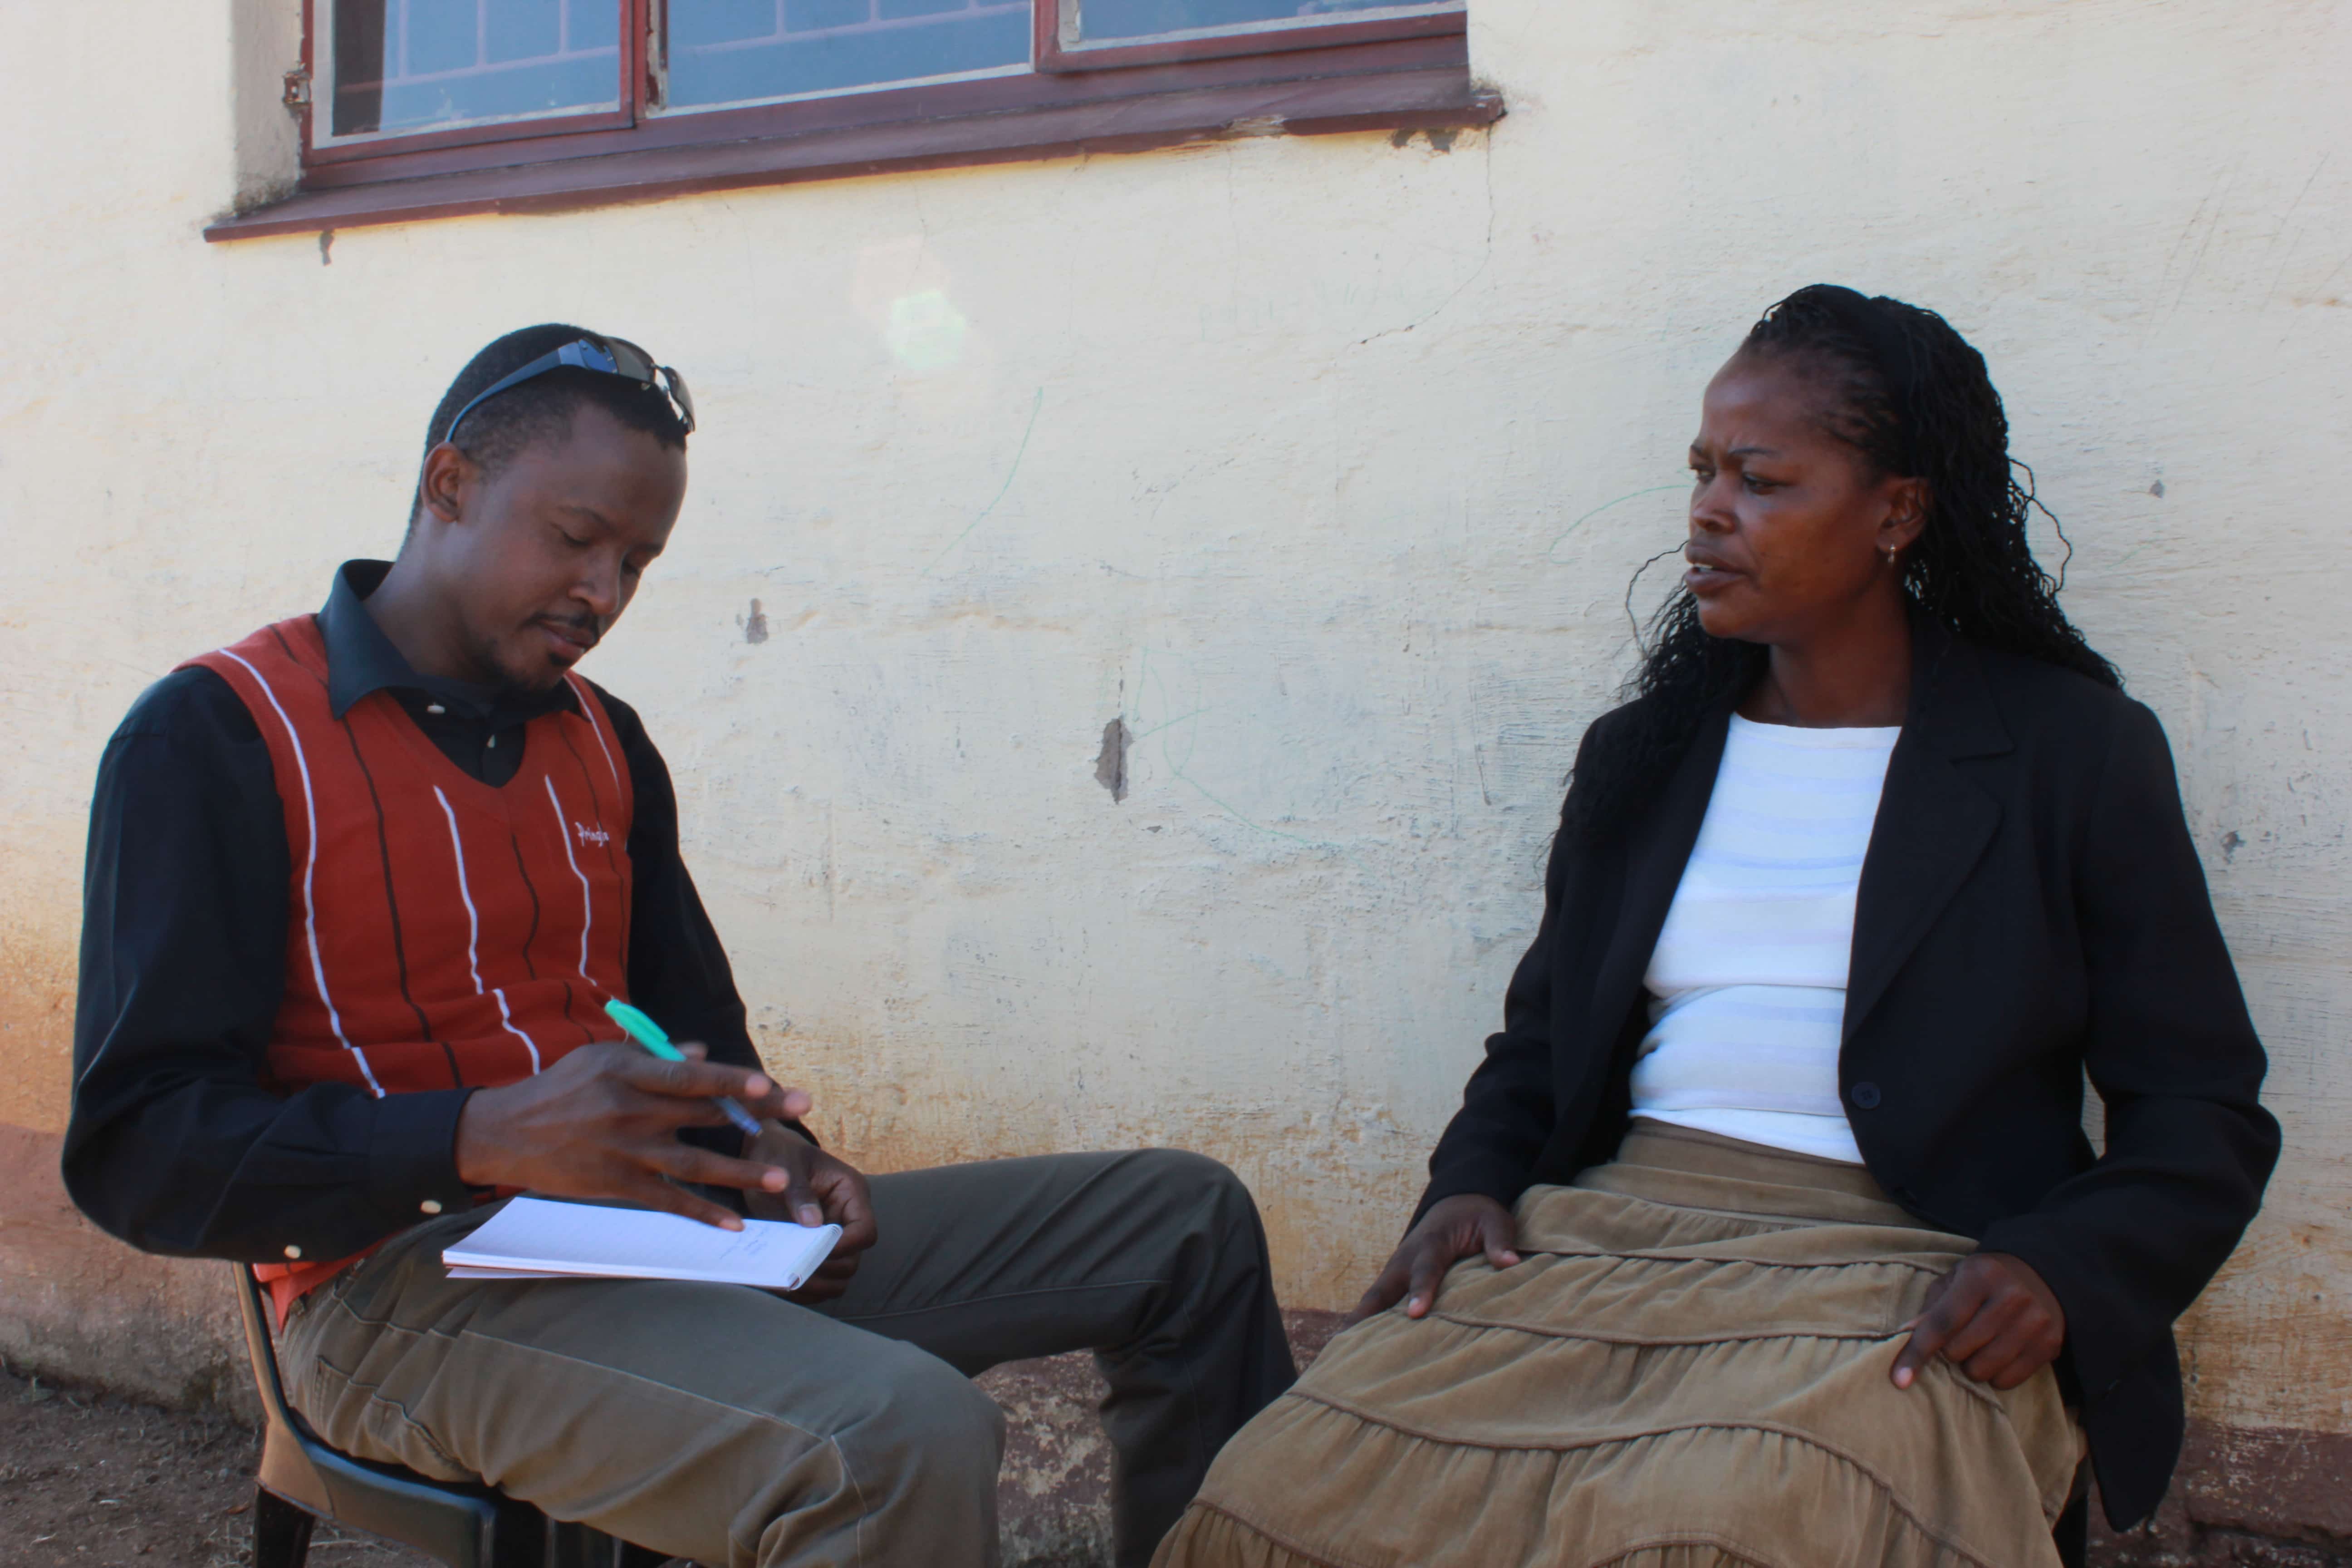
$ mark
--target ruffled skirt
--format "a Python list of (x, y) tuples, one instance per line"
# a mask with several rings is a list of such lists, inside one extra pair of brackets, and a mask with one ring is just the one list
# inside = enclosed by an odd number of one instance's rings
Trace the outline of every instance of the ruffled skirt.
[(1294, 1388), (1234, 1437), (1154, 1560), (1154, 1568), (1696, 1568), (1706, 1565), (2044, 1568), (2058, 1562), (2049, 1531), (2070, 1494), (2083, 1447), (2048, 1370), (2008, 1394), (1971, 1382), (1939, 1359), (1900, 1391), (1889, 1370), (1930, 1285), (1974, 1248), (1968, 1238), (1921, 1228), (1858, 1168), (1642, 1121), (1612, 1163), (1585, 1172), (1572, 1186), (1533, 1188), (1518, 1205), (1520, 1265), (1499, 1271), (1475, 1258), (1452, 1269), (1424, 1320), (1391, 1310), (1339, 1336)]

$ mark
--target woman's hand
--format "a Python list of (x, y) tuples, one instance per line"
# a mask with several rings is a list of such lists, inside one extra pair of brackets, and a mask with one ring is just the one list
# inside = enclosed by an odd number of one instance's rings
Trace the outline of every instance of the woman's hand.
[(1406, 1315), (1418, 1320), (1428, 1313), (1442, 1277), (1455, 1262), (1482, 1251), (1489, 1264), (1499, 1269), (1517, 1264), (1515, 1217), (1510, 1210), (1490, 1196), (1465, 1194), (1441, 1200), (1414, 1226), (1342, 1326), (1351, 1326), (1391, 1307), (1410, 1291)]
[(2004, 1391), (2016, 1388), (2057, 1357), (2064, 1343), (2064, 1310), (2038, 1272), (2015, 1256), (1979, 1252), (1930, 1287), (1927, 1308), (1913, 1322), (1913, 1333), (1895, 1363), (1891, 1379), (1900, 1390), (1912, 1386), (1920, 1369), (1938, 1352), (1970, 1378)]

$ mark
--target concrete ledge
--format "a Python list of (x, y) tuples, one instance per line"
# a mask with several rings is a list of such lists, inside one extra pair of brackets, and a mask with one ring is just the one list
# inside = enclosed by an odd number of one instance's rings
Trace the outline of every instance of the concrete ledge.
[[(1087, 1355), (1074, 1354), (1002, 1366), (982, 1376), (979, 1383), (1008, 1414), (1008, 1441), (999, 1489), (1000, 1530), (1006, 1568), (1102, 1568), (1112, 1561), (1108, 1498), (1111, 1453), (1095, 1415), (1105, 1387)], [(1295, 1354), (1303, 1369), (1337, 1331), (1341, 1315), (1324, 1311), (1293, 1311), (1284, 1314)]]
[(2173, 1487), (2154, 1519), (2121, 1535), (2099, 1530), (2095, 1511), (2094, 1560), (2116, 1568), (2336, 1568), (2352, 1562), (2352, 1436), (2291, 1429), (2231, 1427), (2195, 1421), (2191, 1425)]
[(97, 1230), (72, 1207), (58, 1175), (59, 1136), (0, 1123), (0, 1353), (18, 1371), (92, 1384), (174, 1408), (222, 1408), (250, 1421), (259, 1418), (228, 1276), (218, 1262), (155, 1258), (137, 1252)]

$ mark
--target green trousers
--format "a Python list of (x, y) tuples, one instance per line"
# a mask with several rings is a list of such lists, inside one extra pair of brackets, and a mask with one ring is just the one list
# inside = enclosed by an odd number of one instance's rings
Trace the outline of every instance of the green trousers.
[(1294, 1380), (1255, 1205), (1237, 1178), (1212, 1160), (1171, 1151), (1008, 1160), (873, 1177), (879, 1237), (845, 1296), (814, 1310), (748, 1288), (648, 1281), (451, 1281), (439, 1254), (488, 1215), (448, 1215), (404, 1233), (295, 1307), (280, 1349), (293, 1404), (327, 1441), (343, 1451), (447, 1479), (480, 1479), (563, 1519), (715, 1568), (975, 1568), (996, 1562), (995, 1490), (1003, 1421), (970, 1376), (1004, 1361), (1091, 1349), (1109, 1385), (1101, 1417), (1115, 1451), (1113, 1500), (1119, 1564), (1142, 1564), (1192, 1495), (1221, 1445)]

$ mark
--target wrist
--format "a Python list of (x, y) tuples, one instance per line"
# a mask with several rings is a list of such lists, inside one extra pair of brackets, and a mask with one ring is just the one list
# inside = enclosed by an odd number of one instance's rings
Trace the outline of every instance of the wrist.
[(508, 1184), (501, 1180), (503, 1157), (509, 1142), (501, 1130), (507, 1089), (478, 1089), (470, 1092), (457, 1121), (453, 1143), (454, 1164), (458, 1179), (469, 1187), (492, 1187)]

